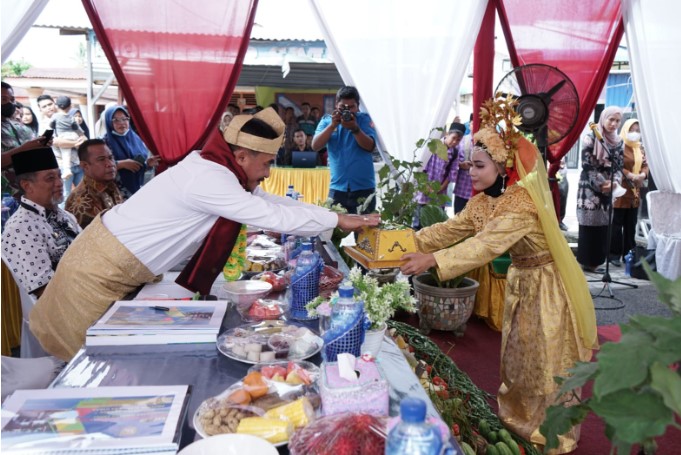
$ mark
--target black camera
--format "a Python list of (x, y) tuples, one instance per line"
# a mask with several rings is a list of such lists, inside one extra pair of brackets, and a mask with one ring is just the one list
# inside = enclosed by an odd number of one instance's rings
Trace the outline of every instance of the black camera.
[(352, 121), (353, 119), (353, 115), (352, 113), (347, 106), (348, 105), (343, 105), (343, 107), (339, 110), (342, 121), (347, 122)]

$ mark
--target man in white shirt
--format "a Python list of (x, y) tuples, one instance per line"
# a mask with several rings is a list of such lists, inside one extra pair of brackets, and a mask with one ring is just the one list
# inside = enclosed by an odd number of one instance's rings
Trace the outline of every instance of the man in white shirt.
[(28, 292), (39, 297), (53, 276), (59, 262), (67, 249), (81, 229), (74, 216), (58, 207), (64, 197), (63, 184), (57, 162), (50, 147), (44, 147), (19, 153), (12, 156), (12, 163), (17, 175), (17, 181), (23, 193), (20, 206), (8, 221), (2, 235), (2, 248), (4, 257), (20, 285)]
[(349, 231), (358, 230), (365, 226), (376, 226), (381, 221), (378, 214), (357, 215), (337, 214), (326, 209), (264, 192), (258, 185), (267, 177), (283, 139), (285, 126), (273, 109), (267, 108), (255, 115), (237, 115), (222, 134), (216, 128), (201, 151), (194, 151), (178, 164), (156, 177), (124, 203), (95, 218), (63, 257), (59, 270), (35, 306), (30, 319), (32, 330), (47, 351), (65, 360), (70, 359), (84, 343), (86, 329), (103, 314), (112, 301), (119, 300), (139, 286), (151, 281), (188, 257), (194, 255), (177, 281), (190, 290), (206, 294), (228, 258), (243, 223), (270, 230), (308, 236), (336, 227)]

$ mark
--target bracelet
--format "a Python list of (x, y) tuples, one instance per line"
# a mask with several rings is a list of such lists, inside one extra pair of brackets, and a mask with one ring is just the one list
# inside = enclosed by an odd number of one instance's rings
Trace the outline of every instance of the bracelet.
[(358, 127), (352, 130), (350, 130), (353, 135), (358, 133), (360, 132), (360, 128)]

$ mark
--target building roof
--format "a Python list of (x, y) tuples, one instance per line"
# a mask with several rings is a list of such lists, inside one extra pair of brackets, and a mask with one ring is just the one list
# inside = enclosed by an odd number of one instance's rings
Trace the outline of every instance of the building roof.
[[(279, 41), (291, 40), (302, 41), (318, 41), (323, 40), (323, 36), (308, 0), (259, 0), (251, 35), (251, 39)], [(80, 0), (50, 0), (34, 24), (37, 27), (56, 28), (73, 31), (85, 31), (93, 28)]]

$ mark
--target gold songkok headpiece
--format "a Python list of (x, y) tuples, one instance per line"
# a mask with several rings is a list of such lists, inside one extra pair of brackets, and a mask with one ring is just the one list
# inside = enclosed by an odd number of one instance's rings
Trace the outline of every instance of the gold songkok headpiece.
[[(228, 143), (248, 149), (269, 154), (276, 155), (282, 145), (284, 138), (285, 125), (277, 113), (271, 108), (267, 108), (253, 115), (238, 115), (234, 117), (223, 133), (224, 140)], [(242, 132), (243, 125), (254, 118), (259, 119), (270, 125), (279, 136), (273, 139), (268, 139)]]
[(498, 92), (495, 97), (484, 102), (480, 112), (481, 124), (480, 130), (474, 136), (475, 141), (483, 144), (487, 152), (495, 162), (507, 168), (512, 168), (514, 163), (514, 151), (517, 147), (518, 140), (524, 135), (515, 127), (522, 123), (522, 117), (514, 110), (518, 100), (509, 95), (505, 98)]

